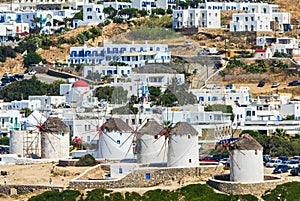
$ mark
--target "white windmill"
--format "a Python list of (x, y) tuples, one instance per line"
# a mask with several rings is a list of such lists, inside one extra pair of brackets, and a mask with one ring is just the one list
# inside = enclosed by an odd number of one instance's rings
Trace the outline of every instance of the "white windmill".
[(10, 145), (11, 153), (14, 153), (19, 154), (25, 157), (33, 157), (33, 158), (42, 156), (41, 155), (41, 131), (43, 127), (43, 123), (47, 120), (48, 116), (47, 112), (39, 111), (33, 111), (27, 118), (24, 122), (23, 131), (16, 131), (12, 132), (12, 134), (10, 138)]
[(230, 149), (230, 156), (231, 160), (230, 165), (230, 180), (236, 182), (262, 182), (264, 179), (263, 153), (263, 147), (252, 137), (248, 134), (245, 134), (241, 137), (229, 147)]
[(194, 167), (199, 166), (199, 158), (198, 137), (198, 133), (196, 129), (186, 122), (178, 122), (174, 127), (170, 129), (168, 136), (168, 149), (167, 162), (167, 166), (172, 167)]
[(99, 136), (99, 154), (100, 158), (111, 159), (116, 160), (120, 160), (126, 157), (131, 158), (133, 157), (133, 151), (129, 151), (134, 149), (132, 143), (133, 139), (132, 130), (122, 119), (118, 118), (110, 118), (101, 126), (101, 130), (100, 131), (104, 133)]
[[(138, 163), (148, 164), (153, 163), (167, 162), (166, 161), (166, 153), (167, 146), (165, 140), (165, 138), (161, 137), (163, 138), (158, 139), (158, 135), (162, 130), (163, 132), (163, 126), (157, 123), (154, 119), (151, 119), (138, 131), (140, 135), (137, 138), (137, 159)], [(164, 150), (161, 150), (163, 146)]]
[(41, 131), (41, 158), (49, 158), (53, 159), (64, 158), (68, 158), (69, 156), (70, 135), (70, 131), (69, 127), (64, 124), (58, 117), (49, 117), (44, 123), (42, 126)]

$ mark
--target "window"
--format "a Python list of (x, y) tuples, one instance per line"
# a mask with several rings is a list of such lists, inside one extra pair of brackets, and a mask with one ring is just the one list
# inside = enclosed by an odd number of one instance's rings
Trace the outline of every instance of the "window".
[(87, 19), (92, 19), (92, 16), (87, 16)]
[(249, 116), (251, 116), (251, 111), (247, 111), (246, 114), (247, 118)]
[(192, 163), (192, 159), (189, 159), (189, 163)]
[(119, 144), (121, 144), (119, 139), (118, 141), (117, 139), (116, 143)]
[(92, 12), (92, 8), (87, 8), (87, 12)]
[(188, 139), (192, 138), (191, 137), (191, 135), (187, 135)]
[(150, 173), (146, 173), (145, 175), (145, 179), (148, 180), (150, 180)]

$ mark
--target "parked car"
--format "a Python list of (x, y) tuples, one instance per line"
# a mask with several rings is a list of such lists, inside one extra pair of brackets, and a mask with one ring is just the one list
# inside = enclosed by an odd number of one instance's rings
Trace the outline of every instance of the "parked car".
[(226, 164), (229, 159), (230, 158), (224, 158), (220, 160), (219, 163), (222, 163), (223, 165), (227, 165)]
[(281, 164), (279, 165), (273, 170), (273, 174), (279, 173), (283, 173), (288, 172), (288, 165), (285, 164)]
[(10, 78), (8, 77), (2, 77), (1, 80), (2, 83), (10, 83)]
[(13, 76), (17, 79), (23, 79), (24, 78), (24, 74), (16, 74)]
[(233, 88), (233, 84), (228, 84), (224, 87), (227, 89), (232, 89)]
[(3, 77), (7, 77), (7, 78), (11, 76), (10, 72), (5, 72), (3, 75)]
[(268, 162), (271, 160), (271, 156), (269, 155), (263, 155), (263, 161), (267, 163)]
[(296, 86), (300, 85), (300, 82), (297, 80), (295, 80), (290, 82), (289, 81), (288, 86)]
[(293, 156), (291, 160), (297, 160), (300, 164), (300, 156)]
[(275, 167), (283, 162), (279, 159), (274, 159), (270, 160), (270, 161), (266, 163), (266, 167)]
[(263, 80), (262, 80), (258, 83), (257, 87), (263, 87), (265, 85), (265, 81)]
[(281, 84), (278, 82), (274, 82), (271, 87), (272, 88), (276, 88)]
[(290, 172), (291, 175), (294, 176), (298, 176), (300, 172), (300, 167), (295, 167), (297, 168), (293, 168)]
[(212, 158), (213, 157), (205, 156), (200, 156), (199, 159), (199, 161), (204, 162), (218, 162), (218, 161)]
[(35, 75), (36, 73), (37, 72), (33, 69), (31, 70), (29, 70), (28, 73), (30, 75)]
[(6, 83), (1, 83), (0, 88), (2, 88), (6, 87)]
[(278, 159), (279, 159), (283, 162), (288, 161), (289, 160), (287, 156), (279, 156)]
[(290, 160), (292, 161), (288, 161), (286, 164), (288, 165), (289, 169), (292, 169), (299, 166), (299, 161), (297, 160)]

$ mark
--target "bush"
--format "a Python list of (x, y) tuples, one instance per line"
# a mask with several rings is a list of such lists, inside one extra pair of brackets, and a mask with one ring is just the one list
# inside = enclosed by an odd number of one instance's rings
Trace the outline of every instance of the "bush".
[(88, 154), (86, 155), (85, 155), (79, 158), (79, 160), (77, 164), (75, 165), (80, 166), (93, 166), (97, 164), (96, 160), (95, 159), (92, 155)]
[(290, 182), (281, 185), (277, 185), (277, 187), (273, 190), (271, 192), (267, 192), (262, 196), (263, 200), (267, 201), (282, 200), (295, 201), (299, 201), (300, 195), (300, 190), (299, 192), (300, 186), (300, 182)]
[(38, 64), (42, 61), (42, 57), (38, 54), (35, 52), (29, 52), (28, 54), (24, 56), (24, 60), (23, 61), (24, 67), (28, 67), (27, 68), (31, 66), (31, 65)]
[(5, 137), (0, 138), (0, 145), (9, 145), (9, 137), (3, 136)]

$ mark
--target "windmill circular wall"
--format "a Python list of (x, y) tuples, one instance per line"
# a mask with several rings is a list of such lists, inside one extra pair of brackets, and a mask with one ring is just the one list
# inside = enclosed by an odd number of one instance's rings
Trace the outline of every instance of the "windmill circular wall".
[(62, 133), (58, 134), (54, 133), (47, 133), (43, 132), (41, 135), (41, 157), (43, 158), (56, 159), (61, 158), (65, 158), (69, 157), (69, 133)]
[(223, 192), (230, 194), (251, 194), (260, 195), (267, 191), (268, 190), (274, 189), (277, 185), (283, 183), (284, 179), (273, 175), (264, 175), (264, 181), (260, 182), (233, 182), (229, 181), (230, 179), (230, 175), (228, 174), (225, 174), (221, 175), (216, 175), (212, 178), (208, 179), (207, 184), (216, 189)]

